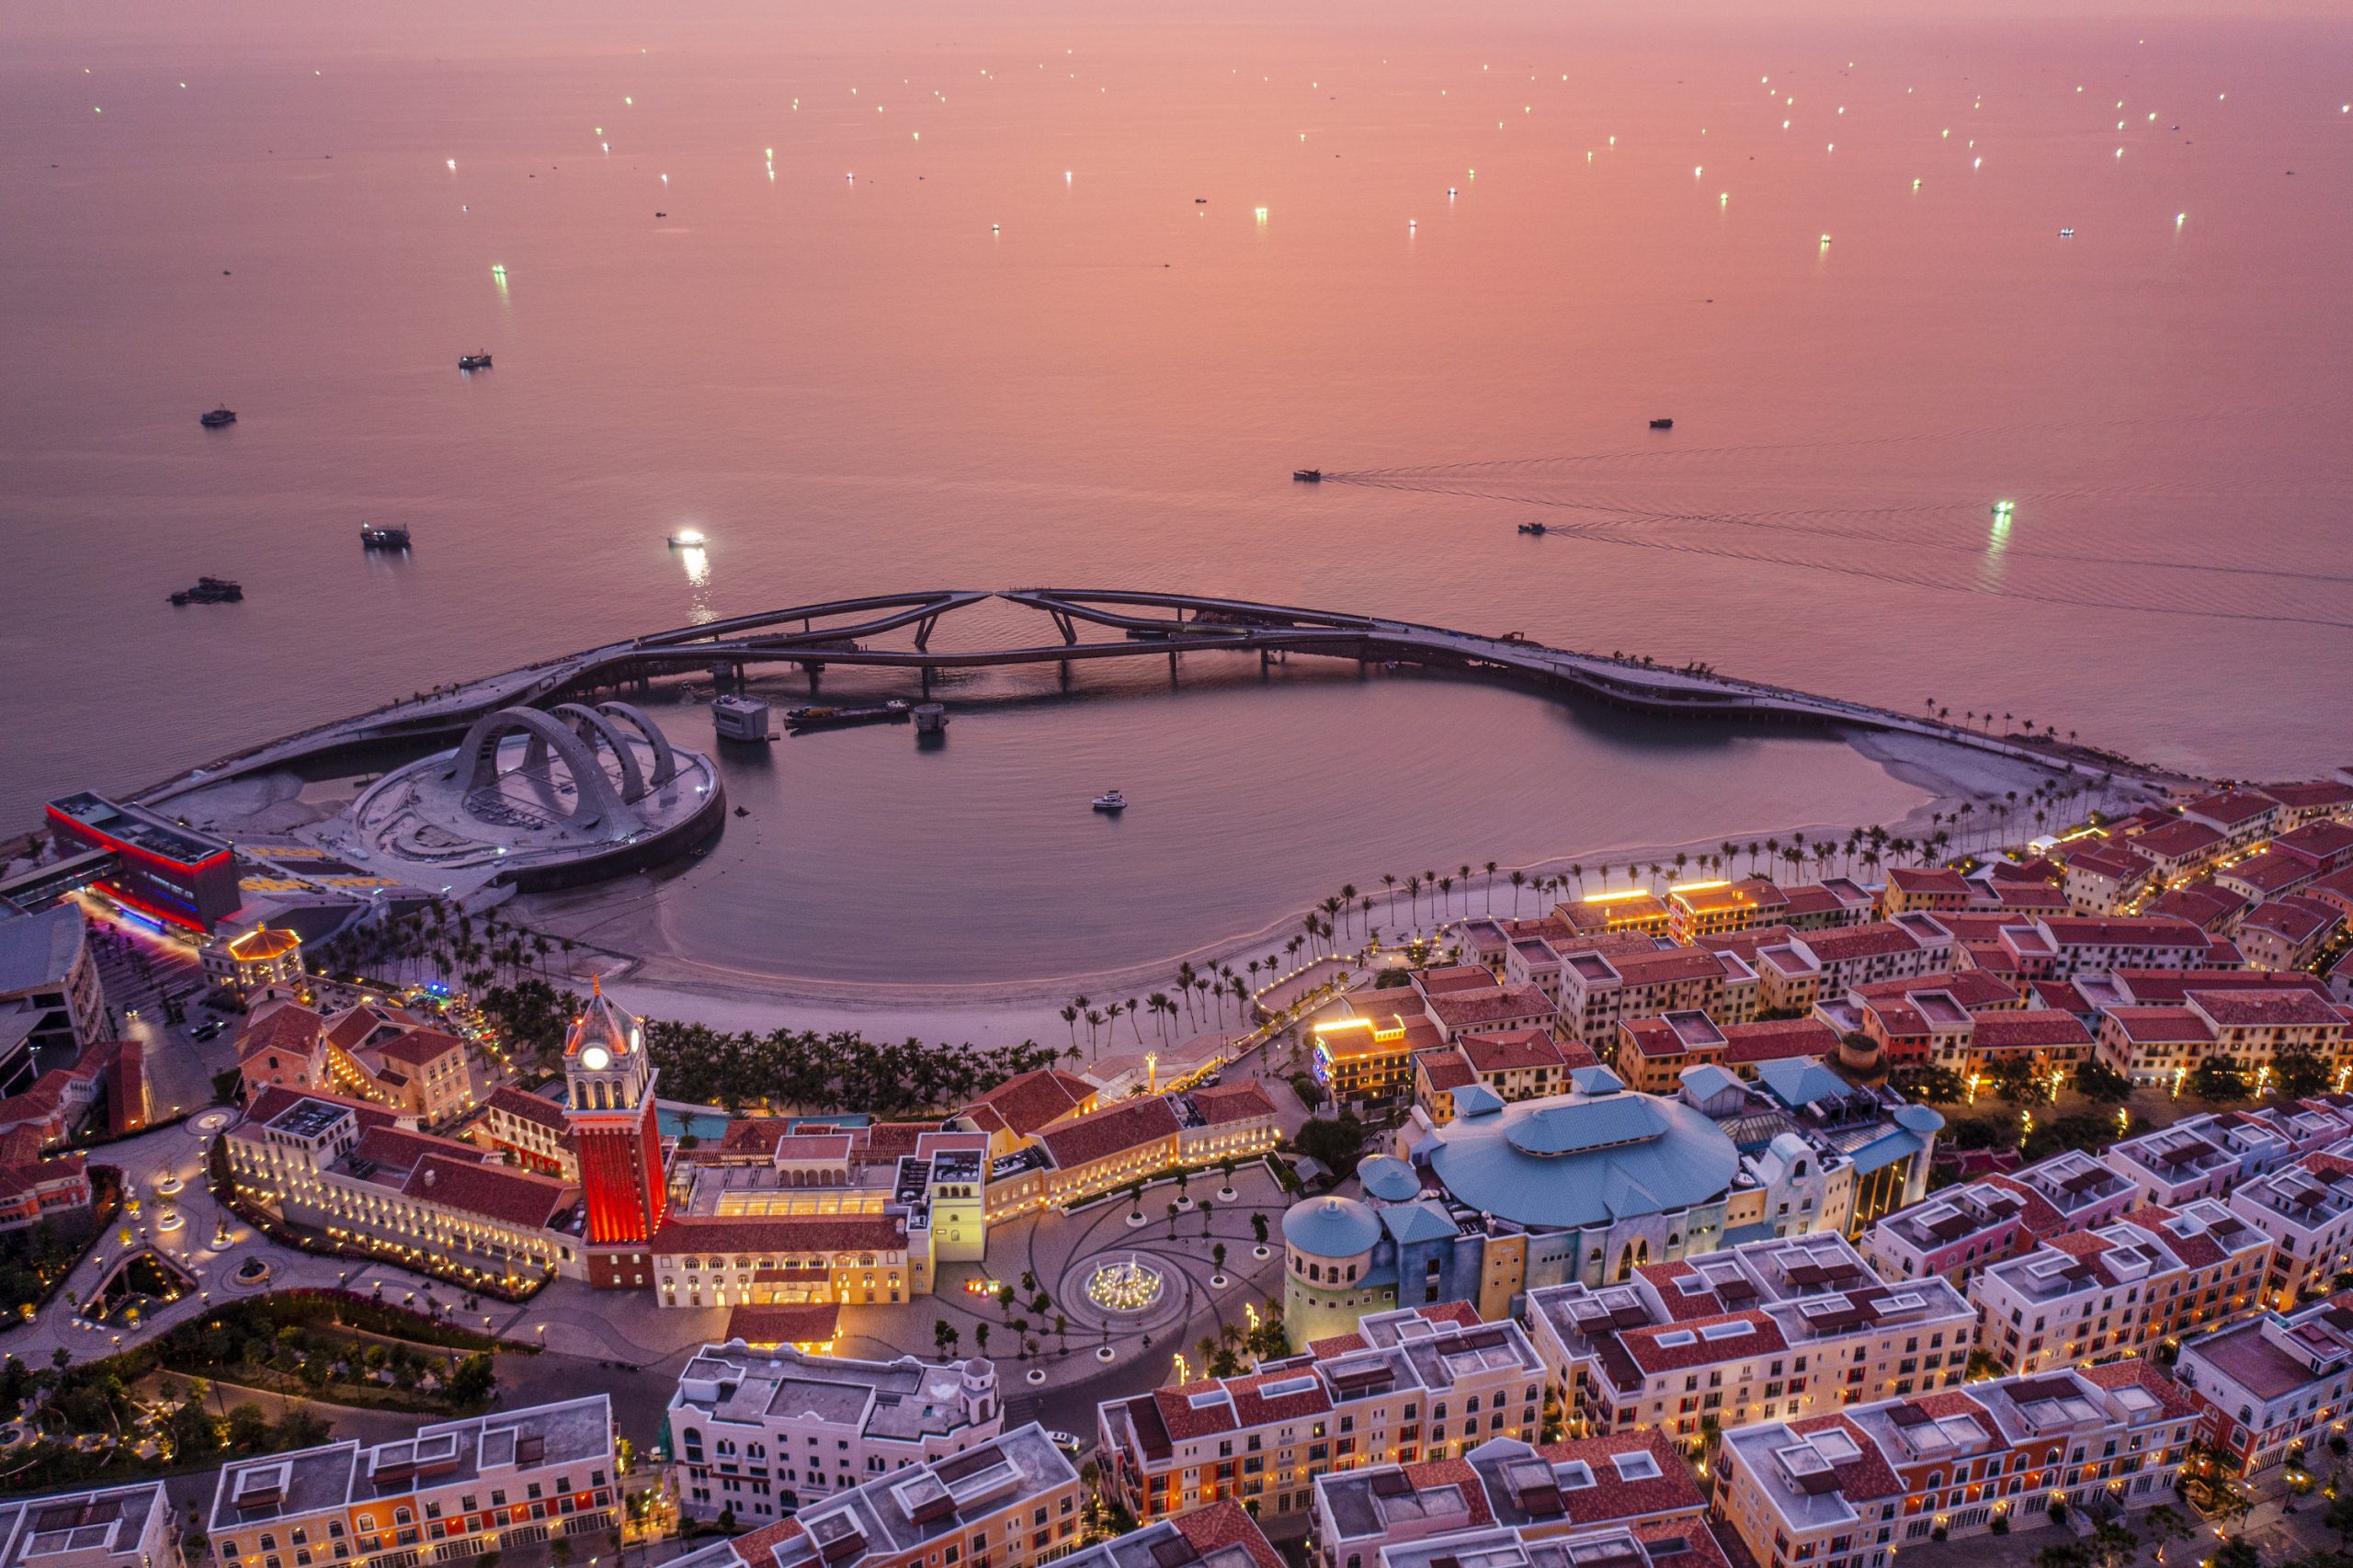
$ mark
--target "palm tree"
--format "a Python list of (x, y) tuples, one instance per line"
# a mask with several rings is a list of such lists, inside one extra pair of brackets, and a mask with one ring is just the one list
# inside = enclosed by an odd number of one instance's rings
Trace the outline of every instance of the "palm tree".
[(1060, 1011), (1062, 1016), (1069, 1028), (1073, 1049), (1076, 1048), (1075, 1030), (1075, 1022), (1079, 1016), (1079, 1011), (1074, 1006), (1065, 1005)]
[(1518, 918), (1520, 906), (1520, 892), (1528, 881), (1527, 873), (1521, 869), (1515, 869), (1508, 873), (1508, 881), (1514, 891), (1514, 917)]
[(1418, 895), (1421, 885), (1421, 880), (1418, 876), (1409, 875), (1406, 880), (1411, 903), (1411, 914), (1415, 922), (1418, 923)]
[(1441, 893), (1441, 901), (1439, 906), (1441, 913), (1438, 918), (1443, 919), (1447, 900), (1450, 899), (1450, 892), (1456, 879), (1450, 876), (1443, 876), (1438, 879), (1438, 884)]
[(1141, 1046), (1142, 1040), (1136, 1019), (1139, 1005), (1137, 998), (1129, 998), (1125, 1005), (1125, 1010), (1131, 1023), (1131, 1038)]
[(1484, 863), (1485, 885), (1485, 895), (1483, 906), (1483, 912), (1492, 915), (1492, 896), (1495, 874), (1498, 869), (1498, 862), (1491, 859)]

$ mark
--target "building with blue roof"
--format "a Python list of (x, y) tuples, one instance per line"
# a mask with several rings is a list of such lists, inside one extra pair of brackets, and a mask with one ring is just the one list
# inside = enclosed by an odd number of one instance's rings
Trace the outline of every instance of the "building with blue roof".
[(1421, 1108), (1397, 1131), (1392, 1150), (1360, 1165), (1364, 1199), (1313, 1198), (1295, 1207), (1285, 1219), (1286, 1323), (1294, 1346), (1348, 1331), (1368, 1312), (1467, 1301), (1487, 1320), (1514, 1315), (1524, 1292), (1542, 1286), (1624, 1280), (1639, 1267), (1764, 1239), (1827, 1232), (1847, 1235), (1923, 1195), (1940, 1116), (1882, 1087), (1856, 1085), (1815, 1062), (1767, 1062), (1755, 1085), (1711, 1066), (1687, 1071), (1676, 1096), (1632, 1092), (1608, 1073), (1581, 1073), (1576, 1092), (1507, 1103), (1474, 1085), (1456, 1093), (1453, 1119), (1440, 1125)]

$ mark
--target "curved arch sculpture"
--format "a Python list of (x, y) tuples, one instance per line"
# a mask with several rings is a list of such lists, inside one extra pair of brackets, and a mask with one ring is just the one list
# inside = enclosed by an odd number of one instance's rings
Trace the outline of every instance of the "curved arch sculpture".
[(646, 794), (646, 783), (633, 750), (627, 738), (608, 716), (581, 703), (563, 703), (551, 710), (555, 717), (570, 722), (579, 738), (593, 749), (600, 743), (611, 751), (619, 765), (621, 776), (620, 795), (625, 803), (634, 803)]
[(645, 781), (650, 789), (657, 790), (676, 779), (677, 769), (676, 755), (664, 732), (638, 706), (620, 701), (607, 701), (597, 704), (597, 711), (636, 729), (652, 748), (655, 765)]
[(530, 709), (508, 708), (488, 713), (471, 725), (442, 777), (449, 781), (463, 777), (468, 796), (497, 785), (499, 744), (509, 736), (520, 733), (530, 738), (522, 770), (532, 770), (535, 756), (542, 772), (549, 752), (562, 759), (574, 780), (575, 803), (565, 820), (569, 825), (617, 834), (633, 825), (633, 816), (591, 747), (554, 715)]

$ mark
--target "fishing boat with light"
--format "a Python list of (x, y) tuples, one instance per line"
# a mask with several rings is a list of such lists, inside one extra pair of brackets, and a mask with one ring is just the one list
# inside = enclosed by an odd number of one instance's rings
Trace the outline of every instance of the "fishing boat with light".
[(1294, 471), (1293, 477), (1294, 482), (1310, 483), (1320, 483), (1324, 477), (1321, 469), (1302, 469)]
[(666, 544), (673, 549), (699, 549), (704, 546), (706, 538), (698, 531), (689, 529), (666, 536)]
[(1095, 798), (1091, 803), (1092, 810), (1098, 812), (1116, 813), (1125, 811), (1128, 804), (1120, 790), (1112, 789)]
[(411, 547), (410, 530), (404, 527), (387, 527), (362, 525), (360, 529), (363, 545), (365, 550), (405, 551)]
[(218, 428), (235, 423), (238, 415), (224, 404), (200, 415), (200, 425), (208, 428)]
[(1670, 417), (1658, 417), (1649, 420), (1649, 428), (1655, 430), (1667, 430), (1672, 429), (1675, 421)]
[(1518, 525), (1518, 532), (1524, 535), (1536, 536), (1542, 536), (1550, 532), (1547, 525), (1540, 521)]
[(461, 355), (459, 361), (459, 367), (461, 370), (470, 371), (493, 368), (493, 357), (488, 351), (480, 353)]

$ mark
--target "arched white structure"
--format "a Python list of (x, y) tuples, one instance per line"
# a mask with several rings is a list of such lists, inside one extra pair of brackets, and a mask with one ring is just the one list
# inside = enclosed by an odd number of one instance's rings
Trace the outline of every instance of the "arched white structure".
[(453, 782), (462, 778), (466, 796), (494, 789), (500, 777), (498, 758), (502, 742), (518, 733), (530, 738), (520, 771), (545, 773), (550, 751), (562, 759), (574, 784), (574, 805), (565, 817), (569, 825), (614, 836), (634, 824), (634, 817), (589, 744), (553, 716), (532, 709), (511, 708), (495, 710), (476, 721), (452, 755), (441, 778)]
[(654, 771), (646, 778), (649, 789), (658, 790), (672, 782), (677, 775), (676, 755), (664, 732), (638, 706), (618, 701), (607, 701), (597, 705), (597, 711), (635, 728), (642, 735), (652, 749), (654, 759)]
[(570, 722), (580, 739), (593, 749), (601, 742), (617, 759), (621, 775), (620, 792), (623, 801), (633, 804), (644, 796), (647, 787), (633, 747), (625, 734), (604, 713), (581, 704), (565, 702), (551, 710), (555, 717)]

